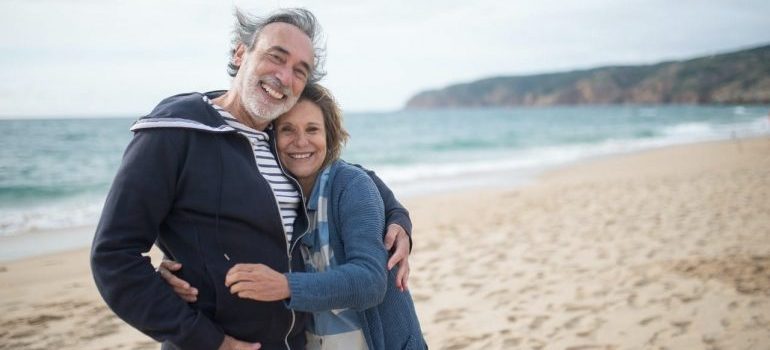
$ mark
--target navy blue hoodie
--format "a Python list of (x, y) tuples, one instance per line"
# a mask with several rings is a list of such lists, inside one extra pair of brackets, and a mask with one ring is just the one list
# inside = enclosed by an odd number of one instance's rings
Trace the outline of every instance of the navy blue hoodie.
[[(277, 205), (269, 185), (259, 172), (248, 140), (224, 122), (217, 111), (204, 101), (200, 92), (174, 96), (164, 100), (147, 116), (137, 121), (131, 129), (136, 133), (128, 146), (107, 198), (92, 246), (91, 265), (94, 278), (100, 293), (109, 306), (120, 318), (154, 339), (165, 343), (164, 348), (199, 349), (217, 349), (226, 334), (245, 341), (262, 343), (262, 349), (303, 349), (305, 314), (289, 310), (283, 302), (259, 302), (231, 295), (224, 283), (226, 272), (236, 263), (262, 263), (279, 272), (301, 271), (304, 264), (294, 241), (288, 249)], [(184, 264), (178, 275), (199, 290), (198, 301), (190, 304), (180, 299), (156, 272), (147, 257), (143, 256), (155, 243), (167, 257)], [(388, 223), (396, 223), (411, 231), (408, 213), (379, 179), (371, 173), (384, 200)], [(304, 208), (300, 207), (294, 232), (303, 232), (308, 224)], [(209, 98), (215, 98), (225, 92), (206, 93)], [(271, 148), (275, 155), (274, 139), (271, 134)]]

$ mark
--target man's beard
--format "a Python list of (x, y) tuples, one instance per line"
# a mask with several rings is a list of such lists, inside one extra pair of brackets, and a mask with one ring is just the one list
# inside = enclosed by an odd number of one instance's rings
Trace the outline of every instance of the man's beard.
[[(241, 99), (244, 107), (252, 118), (258, 121), (272, 121), (293, 107), (296, 103), (299, 96), (294, 96), (291, 90), (283, 85), (278, 79), (270, 76), (259, 76), (248, 74), (246, 78)], [(268, 86), (278, 86), (280, 93), (286, 95), (280, 100), (276, 100), (266, 95), (262, 86), (262, 82), (266, 82)]]

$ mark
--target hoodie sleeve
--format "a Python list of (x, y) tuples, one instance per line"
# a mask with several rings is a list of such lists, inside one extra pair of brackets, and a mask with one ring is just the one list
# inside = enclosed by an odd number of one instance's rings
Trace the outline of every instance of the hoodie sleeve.
[(137, 132), (125, 151), (123, 160), (107, 197), (95, 235), (91, 252), (91, 267), (96, 286), (109, 307), (122, 319), (137, 329), (158, 341), (168, 341), (184, 349), (216, 349), (222, 342), (224, 335), (221, 329), (199, 311), (193, 309), (175, 294), (155, 271), (148, 257), (143, 256), (152, 246), (158, 237), (159, 229), (173, 204), (178, 170), (183, 158), (184, 132), (170, 129), (158, 129)]

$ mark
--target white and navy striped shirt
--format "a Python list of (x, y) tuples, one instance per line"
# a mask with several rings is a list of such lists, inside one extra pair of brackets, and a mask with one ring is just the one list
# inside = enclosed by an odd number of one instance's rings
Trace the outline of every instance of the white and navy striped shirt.
[(259, 171), (269, 184), (276, 199), (279, 208), (284, 229), (287, 238), (287, 242), (291, 242), (292, 238), (294, 221), (296, 220), (301, 198), (299, 193), (291, 181), (282, 172), (273, 154), (270, 150), (269, 137), (267, 133), (253, 129), (241, 123), (233, 116), (228, 112), (213, 103), (204, 95), (203, 99), (218, 111), (227, 124), (231, 126), (248, 139), (252, 147), (256, 162)]

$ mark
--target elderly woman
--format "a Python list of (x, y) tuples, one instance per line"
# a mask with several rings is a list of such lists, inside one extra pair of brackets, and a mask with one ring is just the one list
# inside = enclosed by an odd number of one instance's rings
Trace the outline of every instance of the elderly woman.
[(312, 319), (306, 328), (307, 349), (426, 349), (410, 293), (397, 285), (398, 268), (386, 271), (387, 252), (381, 240), (385, 220), (382, 200), (375, 185), (364, 171), (339, 159), (339, 155), (348, 135), (342, 125), (340, 111), (328, 90), (316, 84), (306, 86), (298, 103), (290, 110), (275, 121), (278, 157), (286, 170), (298, 180), (305, 198), (311, 227), (299, 238), (307, 272), (279, 273), (262, 264), (236, 264), (228, 273), (225, 282), (232, 292), (240, 297), (261, 301), (285, 300), (287, 308), (312, 313)]

